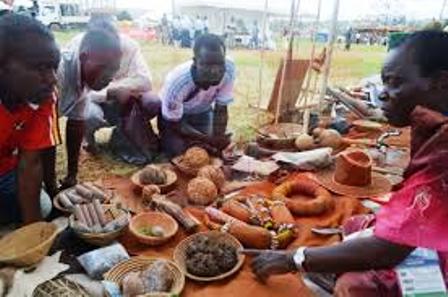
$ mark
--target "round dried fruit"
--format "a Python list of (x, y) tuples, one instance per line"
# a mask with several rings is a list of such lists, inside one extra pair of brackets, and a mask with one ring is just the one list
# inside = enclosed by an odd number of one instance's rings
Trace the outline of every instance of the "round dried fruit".
[(193, 179), (188, 183), (187, 190), (189, 201), (194, 204), (206, 206), (214, 202), (217, 197), (218, 193), (217, 189), (214, 183), (208, 179), (202, 177), (198, 177)]
[(219, 189), (223, 186), (226, 180), (225, 181), (225, 176), (223, 172), (218, 166), (208, 165), (201, 168), (198, 173), (198, 177), (203, 177), (208, 179), (212, 181), (216, 186)]

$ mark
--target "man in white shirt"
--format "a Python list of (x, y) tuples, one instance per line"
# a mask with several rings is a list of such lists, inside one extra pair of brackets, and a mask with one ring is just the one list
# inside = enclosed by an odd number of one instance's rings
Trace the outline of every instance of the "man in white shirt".
[(159, 127), (162, 150), (169, 156), (174, 156), (183, 153), (189, 146), (198, 144), (217, 154), (230, 144), (230, 135), (226, 134), (228, 115), (227, 106), (233, 102), (233, 90), (235, 78), (235, 66), (233, 62), (226, 58), (226, 51), (224, 43), (218, 36), (211, 34), (204, 34), (197, 39), (194, 46), (194, 56), (193, 60), (180, 65), (170, 72), (167, 76), (160, 94), (162, 104), (161, 115), (159, 119)]

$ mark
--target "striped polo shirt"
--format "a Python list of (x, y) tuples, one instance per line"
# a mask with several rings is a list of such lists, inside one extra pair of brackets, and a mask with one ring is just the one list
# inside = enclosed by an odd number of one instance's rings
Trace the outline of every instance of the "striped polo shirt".
[[(210, 87), (206, 90), (202, 89), (195, 93), (197, 87), (193, 79), (191, 72), (191, 68), (193, 61), (189, 61), (178, 66), (169, 73), (166, 78), (163, 86), (159, 94), (162, 102), (162, 115), (166, 120), (173, 121), (178, 121), (182, 118), (184, 114), (189, 115), (202, 113), (212, 109), (215, 104), (228, 106), (233, 100), (233, 89), (236, 75), (234, 62), (227, 58), (225, 64), (226, 70), (224, 76), (219, 85)], [(191, 94), (195, 94), (192, 98), (188, 98)]]

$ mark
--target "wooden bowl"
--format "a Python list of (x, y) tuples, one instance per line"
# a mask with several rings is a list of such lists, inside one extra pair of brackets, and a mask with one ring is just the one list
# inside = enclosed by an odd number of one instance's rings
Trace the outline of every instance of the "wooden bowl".
[(27, 266), (31, 266), (38, 263), (46, 256), (58, 234), (58, 229), (56, 225), (52, 223), (42, 222), (36, 222), (38, 223), (31, 224), (16, 230), (3, 237), (0, 241), (0, 263), (10, 265), (21, 267)]
[(259, 134), (256, 139), (257, 143), (266, 148), (276, 150), (295, 150), (295, 140), (299, 135), (303, 133), (302, 125), (297, 124), (293, 123), (280, 123), (278, 124), (270, 124), (262, 127), (258, 130)]
[(238, 250), (244, 249), (242, 245), (236, 238), (231, 235), (227, 233), (223, 233), (218, 231), (211, 231), (207, 232), (203, 232), (192, 235), (188, 237), (179, 243), (175, 249), (173, 255), (173, 259), (179, 266), (185, 275), (190, 279), (202, 282), (208, 282), (220, 280), (224, 279), (234, 274), (241, 268), (244, 263), (245, 255), (238, 254), (238, 261), (234, 268), (222, 274), (216, 276), (210, 277), (204, 277), (196, 276), (192, 274), (187, 271), (186, 262), (186, 251), (189, 245), (199, 236), (205, 236), (209, 237), (212, 241), (216, 242), (220, 242), (229, 244), (233, 246)]
[[(192, 167), (188, 166), (183, 162), (182, 163), (183, 156), (179, 156), (172, 159), (172, 162), (179, 171), (189, 176), (197, 176), (198, 173), (201, 168)], [(221, 167), (223, 166), (223, 162), (220, 158), (212, 157), (209, 165), (218, 166), (216, 167)]]
[[(78, 231), (72, 227), (75, 221), (73, 213), (69, 218), (69, 222), (70, 226), (78, 236), (86, 242), (96, 246), (106, 246), (110, 244), (116, 240), (126, 229), (127, 225), (120, 228), (111, 232), (95, 233), (87, 233)], [(130, 219), (130, 215), (127, 210), (114, 208), (111, 206), (106, 206), (102, 206), (108, 208), (113, 212), (115, 218), (121, 213), (125, 213), (128, 218), (128, 223)]]
[[(177, 176), (175, 172), (165, 166), (161, 165), (157, 167), (159, 167), (165, 172), (167, 179), (166, 183), (162, 184), (154, 184), (160, 188), (162, 194), (168, 193), (169, 192), (174, 189), (174, 187), (177, 181)], [(141, 169), (133, 174), (131, 178), (131, 180), (134, 186), (137, 193), (137, 194), (141, 194), (142, 189), (145, 185), (146, 186), (150, 184), (142, 184), (140, 181), (140, 177), (139, 179), (141, 172), (145, 169)]]
[[(161, 245), (167, 242), (177, 233), (178, 229), (178, 223), (170, 215), (160, 212), (144, 212), (133, 217), (130, 223), (129, 228), (131, 232), (136, 238), (140, 243), (152, 246), (156, 246)], [(164, 231), (164, 237), (158, 237), (145, 235), (138, 231), (142, 228), (149, 227), (151, 226), (160, 226)]]
[(138, 272), (143, 270), (153, 263), (158, 260), (163, 260), (167, 262), (170, 270), (173, 274), (174, 278), (174, 283), (169, 293), (148, 293), (141, 296), (146, 297), (164, 297), (179, 296), (181, 293), (185, 285), (185, 277), (181, 270), (176, 263), (166, 259), (158, 258), (135, 257), (128, 260), (123, 261), (111, 268), (104, 276), (105, 280), (119, 284), (121, 288), (121, 284), (126, 275), (131, 272)]

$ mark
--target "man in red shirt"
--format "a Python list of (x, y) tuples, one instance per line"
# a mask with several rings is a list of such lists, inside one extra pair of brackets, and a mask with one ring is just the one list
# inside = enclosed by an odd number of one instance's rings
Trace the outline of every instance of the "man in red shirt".
[(11, 14), (0, 17), (0, 223), (17, 222), (29, 223), (43, 219), (40, 204), (40, 195), (42, 188), (42, 175), (41, 150), (48, 148), (59, 142), (54, 91), (56, 80), (55, 74), (60, 58), (60, 54), (52, 33), (43, 25), (34, 19), (21, 15)]

